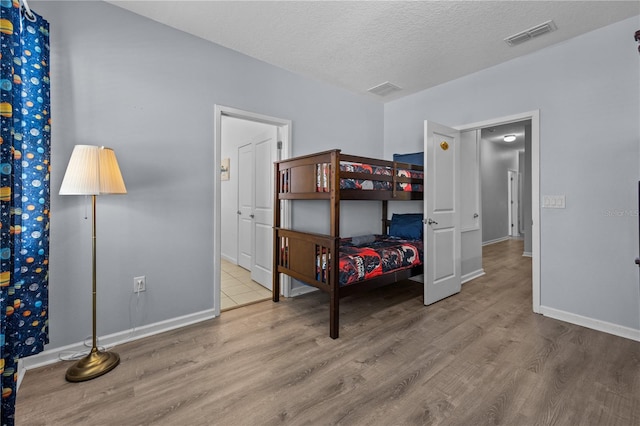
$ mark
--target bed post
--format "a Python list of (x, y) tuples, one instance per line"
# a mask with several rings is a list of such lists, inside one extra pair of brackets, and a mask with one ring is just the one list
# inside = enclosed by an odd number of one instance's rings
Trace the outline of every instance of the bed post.
[(280, 189), (279, 170), (278, 163), (274, 162), (274, 199), (273, 210), (274, 214), (273, 223), (273, 246), (272, 269), (272, 298), (273, 302), (279, 302), (280, 288), (280, 274), (278, 271), (278, 260), (280, 257), (278, 252), (280, 245), (278, 238), (278, 229), (280, 226), (280, 206), (279, 195)]
[(388, 201), (383, 199), (382, 204), (382, 234), (387, 236), (388, 232), (387, 226), (388, 220)]
[(330, 181), (330, 204), (331, 202), (330, 211), (330, 235), (333, 237), (340, 237), (340, 227), (339, 223), (340, 219), (340, 181), (339, 177), (340, 159), (340, 150), (334, 150), (331, 154)]
[(340, 294), (339, 271), (339, 265), (340, 221), (340, 180), (339, 176), (340, 164), (340, 150), (335, 150), (331, 156), (331, 167), (330, 210), (331, 214), (330, 223), (331, 228), (330, 232), (333, 239), (333, 244), (330, 263), (330, 295), (330, 337), (337, 340), (339, 333), (339, 304)]
[(330, 293), (330, 337), (333, 339), (337, 339), (339, 336), (339, 299), (340, 299), (337, 287), (332, 282), (332, 287)]

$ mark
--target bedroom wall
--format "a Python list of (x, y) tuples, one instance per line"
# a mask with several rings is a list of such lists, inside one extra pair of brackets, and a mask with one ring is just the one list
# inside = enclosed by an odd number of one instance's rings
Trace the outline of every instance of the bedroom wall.
[(393, 150), (414, 151), (423, 144), (423, 120), (427, 119), (453, 126), (459, 126), (540, 109), (540, 195), (566, 195), (566, 209), (540, 209), (541, 274), (541, 305), (546, 314), (597, 327), (601, 326), (640, 340), (640, 316), (638, 267), (633, 263), (638, 251), (637, 185), (640, 167), (640, 60), (633, 35), (640, 26), (640, 16), (636, 16), (531, 54), (407, 97), (385, 104), (385, 155), (390, 156)]
[[(90, 221), (83, 220), (85, 208), (83, 198), (57, 195), (73, 145), (83, 143), (114, 147), (129, 193), (124, 196), (106, 196), (98, 198), (98, 335), (128, 332), (133, 327), (157, 324), (203, 312), (213, 312), (213, 175), (219, 169), (214, 163), (214, 103), (293, 121), (292, 154), (296, 155), (340, 147), (347, 152), (383, 156), (383, 104), (272, 66), (157, 23), (104, 2), (31, 1), (29, 6), (50, 21), (51, 46), (52, 132), (50, 286), (50, 350), (76, 344), (91, 335), (91, 282)], [(147, 277), (147, 290), (137, 301), (133, 295), (133, 276)], [(294, 210), (294, 222), (304, 225), (313, 220)], [(359, 217), (356, 205), (351, 217)]]

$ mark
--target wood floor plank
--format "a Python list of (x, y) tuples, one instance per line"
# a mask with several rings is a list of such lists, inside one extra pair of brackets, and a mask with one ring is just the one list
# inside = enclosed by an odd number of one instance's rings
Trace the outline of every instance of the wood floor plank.
[(465, 284), (460, 293), (425, 308), (422, 303), (422, 284), (410, 281), (341, 300), (341, 327), (339, 340), (328, 338), (328, 295), (315, 293), (275, 303), (268, 301), (224, 312), (221, 317), (119, 346), (121, 365), (106, 375), (82, 384), (65, 382), (66, 362), (27, 372), (17, 396), (17, 425), (356, 425), (636, 425), (640, 424), (640, 343), (532, 314), (531, 259), (523, 256), (522, 241), (510, 240), (482, 248), (485, 275)]

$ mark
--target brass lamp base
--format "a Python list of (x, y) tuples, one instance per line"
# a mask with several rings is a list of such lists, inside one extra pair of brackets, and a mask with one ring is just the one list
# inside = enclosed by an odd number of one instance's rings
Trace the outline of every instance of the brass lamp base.
[(66, 371), (66, 380), (70, 382), (80, 382), (90, 380), (105, 374), (114, 369), (120, 363), (120, 358), (118, 354), (114, 352), (101, 352), (94, 349), (86, 356), (79, 360)]

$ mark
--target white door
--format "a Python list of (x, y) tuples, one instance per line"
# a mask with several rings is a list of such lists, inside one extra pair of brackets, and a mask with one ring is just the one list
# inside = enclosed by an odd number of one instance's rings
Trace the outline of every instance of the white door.
[(273, 125), (268, 132), (258, 138), (254, 143), (254, 157), (255, 161), (254, 172), (254, 218), (253, 222), (254, 252), (251, 268), (252, 279), (271, 291), (272, 286), (272, 277), (273, 225), (273, 195), (274, 189), (273, 164), (277, 159), (277, 128)]
[(252, 142), (238, 147), (238, 208), (237, 212), (238, 216), (237, 232), (238, 240), (238, 265), (248, 270), (252, 268), (253, 249), (254, 245), (252, 240), (254, 216), (253, 209), (254, 175), (253, 159), (254, 155)]
[(509, 191), (508, 196), (509, 218), (509, 235), (515, 237), (519, 236), (519, 179), (518, 172), (513, 170), (508, 170), (508, 179)]
[(424, 132), (425, 169), (426, 189), (424, 200), (425, 224), (424, 234), (425, 238), (424, 304), (428, 305), (457, 293), (461, 290), (461, 245), (460, 222), (460, 131), (429, 121), (425, 121)]

